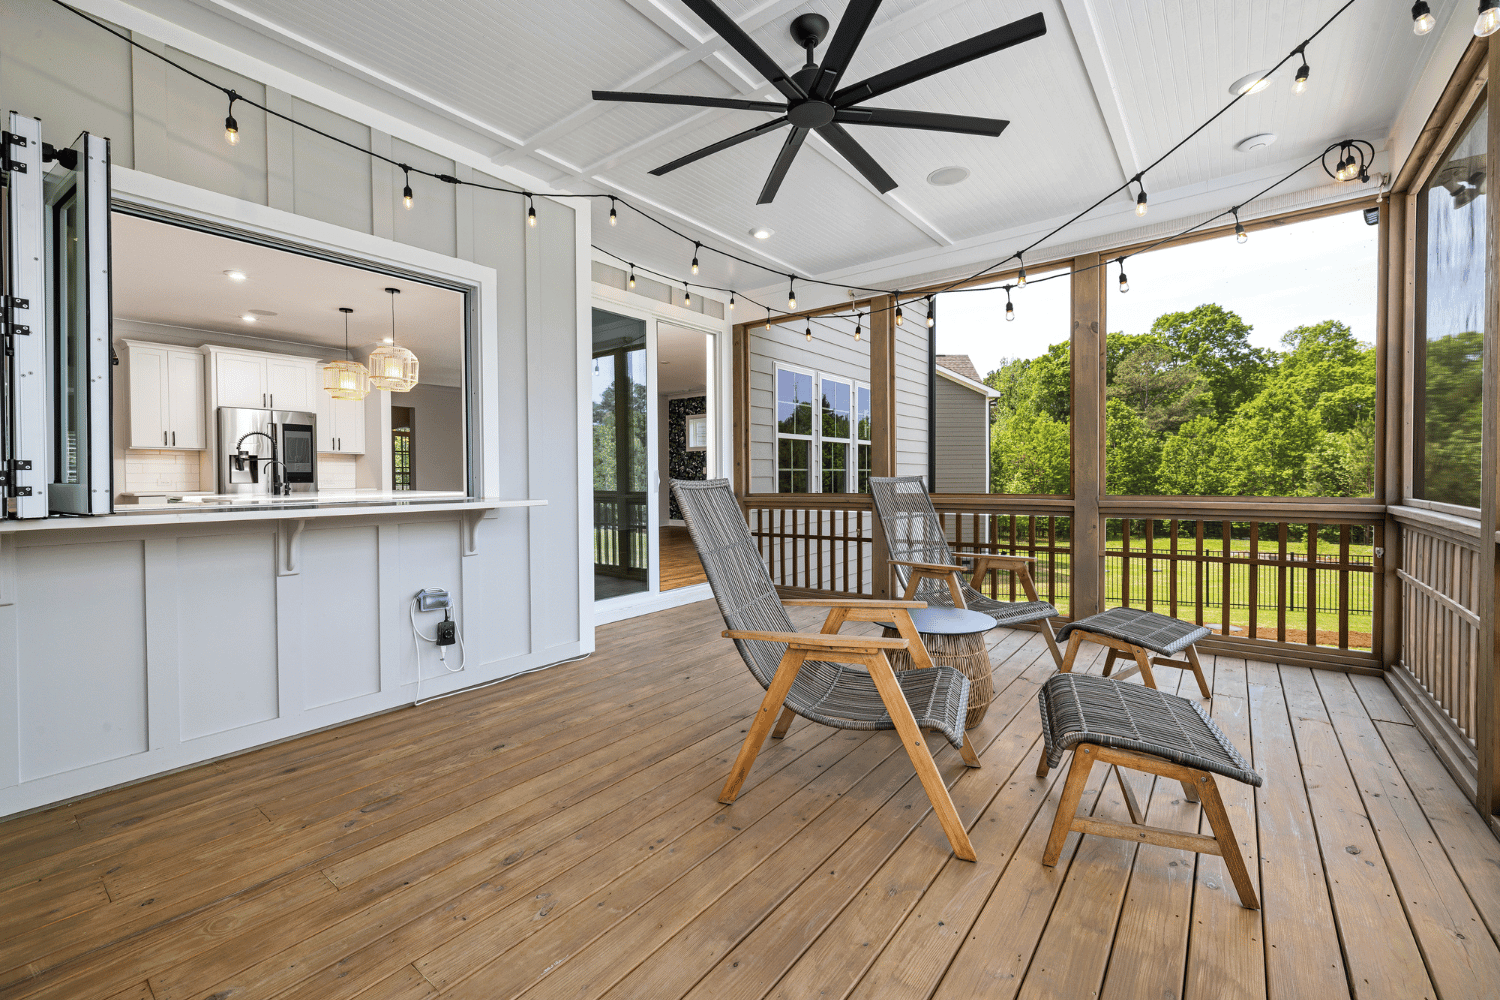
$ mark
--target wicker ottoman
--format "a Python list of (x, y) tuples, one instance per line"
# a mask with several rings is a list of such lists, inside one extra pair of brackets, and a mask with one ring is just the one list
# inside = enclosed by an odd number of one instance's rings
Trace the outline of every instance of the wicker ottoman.
[[(982, 613), (957, 609), (935, 607), (911, 611), (912, 620), (934, 664), (954, 667), (971, 681), (969, 704), (964, 727), (970, 729), (978, 725), (985, 715), (993, 696), (992, 668), (983, 634), (996, 626), (994, 618)], [(905, 650), (888, 652), (888, 658), (895, 673), (913, 669), (911, 657)], [(886, 637), (899, 637), (893, 626), (884, 624)]]
[[(1146, 687), (1156, 688), (1152, 666), (1167, 666), (1192, 671), (1203, 698), (1211, 696), (1194, 644), (1212, 634), (1208, 628), (1158, 614), (1137, 609), (1118, 607), (1067, 624), (1057, 632), (1057, 642), (1068, 641), (1060, 671), (1070, 672), (1081, 643), (1087, 641), (1107, 646), (1109, 650), (1103, 672), (1107, 678), (1111, 675), (1117, 657), (1124, 656), (1135, 661), (1133, 665), (1113, 675), (1119, 681), (1139, 670)], [(1176, 659), (1178, 653), (1185, 654), (1186, 659)]]
[[(1259, 909), (1254, 883), (1217, 787), (1215, 774), (1260, 787), (1263, 781), (1199, 704), (1179, 696), (1136, 685), (1119, 684), (1101, 676), (1057, 673), (1044, 684), (1039, 699), (1044, 747), (1036, 776), (1045, 777), (1069, 749), (1073, 757), (1041, 863), (1055, 867), (1069, 832), (1074, 831), (1221, 856), (1244, 908)], [(1125, 768), (1180, 781), (1187, 801), (1201, 803), (1213, 836), (1145, 825), (1145, 814), (1120, 769)], [(1112, 765), (1126, 802), (1131, 823), (1075, 815), (1093, 764)]]

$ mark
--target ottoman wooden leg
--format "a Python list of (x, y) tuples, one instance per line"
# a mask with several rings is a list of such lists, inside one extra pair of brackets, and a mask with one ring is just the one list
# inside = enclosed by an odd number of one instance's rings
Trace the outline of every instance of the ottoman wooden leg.
[(1073, 826), (1076, 811), (1084, 790), (1092, 766), (1096, 758), (1094, 745), (1080, 744), (1074, 748), (1074, 756), (1057, 809), (1053, 826), (1047, 842), (1042, 861), (1043, 865), (1052, 867), (1056, 865), (1067, 837)]

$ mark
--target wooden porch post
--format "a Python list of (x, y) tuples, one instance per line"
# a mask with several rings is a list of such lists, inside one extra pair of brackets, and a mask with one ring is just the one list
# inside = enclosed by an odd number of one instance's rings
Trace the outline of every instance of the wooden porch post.
[[(871, 300), (870, 307), (871, 465), (871, 476), (887, 477), (896, 475), (896, 452), (895, 325), (893, 321), (893, 304), (889, 296), (878, 296)], [(878, 521), (871, 511), (870, 515), (873, 535), (871, 578), (874, 598), (889, 599), (892, 593), (888, 549)]]
[[(1401, 478), (1403, 449), (1406, 321), (1406, 197), (1393, 193), (1380, 204), (1380, 227), (1377, 320), (1376, 475), (1373, 494), (1383, 504), (1401, 504), (1405, 494)], [(1399, 523), (1388, 513), (1384, 519), (1384, 535), (1377, 543), (1383, 546), (1382, 575), (1374, 586), (1376, 628), (1371, 640), (1384, 668), (1391, 669), (1400, 659), (1401, 629), (1400, 530)]]
[(751, 418), (750, 413), (750, 343), (752, 323), (734, 324), (732, 336), (732, 391), (731, 406), (733, 459), (731, 468), (733, 490), (738, 497), (742, 498), (749, 494), (751, 485), (750, 452)]
[[(1476, 750), (1478, 760), (1477, 805), (1484, 815), (1492, 818), (1500, 801), (1500, 708), (1496, 672), (1500, 665), (1500, 644), (1496, 616), (1500, 609), (1500, 568), (1494, 534), (1500, 523), (1500, 404), (1500, 207), (1493, 198), (1487, 200), (1486, 301), (1482, 369), (1481, 491), (1479, 549), (1480, 557), (1477, 611), (1480, 618), (1477, 689)], [(1490, 88), (1486, 96), (1489, 105), (1487, 155), (1489, 177), (1500, 167), (1500, 99), (1495, 82), (1500, 80), (1500, 37), (1489, 38), (1488, 61)]]
[(1104, 268), (1099, 267), (1100, 255), (1096, 253), (1075, 257), (1071, 288), (1072, 466), (1074, 513), (1072, 522), (1071, 593), (1071, 618), (1078, 619), (1104, 610), (1104, 536), (1099, 504), (1105, 485), (1105, 384), (1105, 363)]

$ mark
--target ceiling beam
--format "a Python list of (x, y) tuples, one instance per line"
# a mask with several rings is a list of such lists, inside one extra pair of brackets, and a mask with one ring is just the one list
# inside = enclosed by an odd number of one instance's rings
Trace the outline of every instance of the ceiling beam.
[[(1100, 43), (1097, 23), (1093, 15), (1092, 0), (1060, 0), (1068, 23), (1069, 31), (1082, 63), (1099, 111), (1110, 136), (1113, 156), (1121, 171), (1120, 181), (1133, 177), (1145, 164), (1130, 130), (1121, 93), (1116, 85), (1107, 55)], [(1128, 193), (1120, 197), (1133, 200)]]

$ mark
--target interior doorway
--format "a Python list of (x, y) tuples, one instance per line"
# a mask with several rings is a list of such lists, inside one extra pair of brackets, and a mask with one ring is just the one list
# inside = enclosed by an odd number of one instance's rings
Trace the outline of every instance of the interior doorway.
[(710, 408), (710, 377), (714, 337), (702, 332), (661, 322), (657, 330), (658, 410), (663, 415), (658, 432), (659, 465), (664, 469), (658, 501), (661, 513), (661, 526), (659, 530), (660, 590), (665, 591), (707, 582), (702, 566), (669, 488), (671, 479), (706, 480), (714, 464)]

